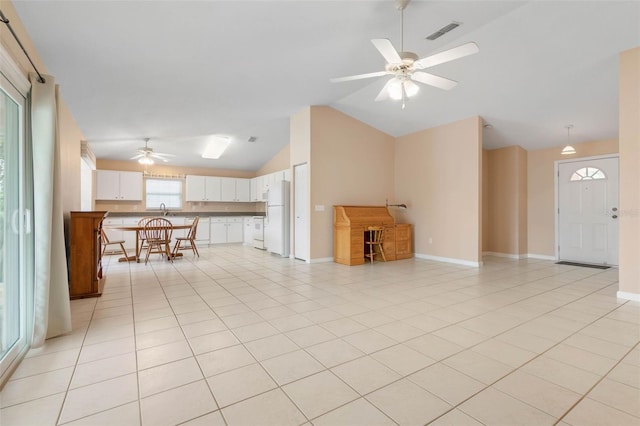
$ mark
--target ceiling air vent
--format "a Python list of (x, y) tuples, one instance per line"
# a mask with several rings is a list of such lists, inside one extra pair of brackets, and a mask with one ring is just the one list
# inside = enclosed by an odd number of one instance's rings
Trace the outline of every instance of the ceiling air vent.
[(248, 142), (252, 142), (250, 143), (256, 142), (257, 138), (258, 137), (252, 136), (251, 135), (248, 139)]
[(426, 39), (433, 41), (456, 28), (462, 24), (459, 22), (455, 22), (455, 21), (441, 28), (432, 34), (426, 37)]

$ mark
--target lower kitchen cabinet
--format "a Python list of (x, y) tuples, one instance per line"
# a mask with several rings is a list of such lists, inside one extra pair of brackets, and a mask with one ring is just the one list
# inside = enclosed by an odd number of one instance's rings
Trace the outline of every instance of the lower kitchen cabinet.
[(243, 221), (242, 217), (216, 217), (210, 219), (210, 244), (233, 243), (243, 243)]
[[(204, 247), (210, 243), (210, 221), (209, 217), (200, 217), (196, 231), (196, 245), (199, 247)], [(185, 224), (192, 225), (194, 218), (190, 217), (185, 218)]]

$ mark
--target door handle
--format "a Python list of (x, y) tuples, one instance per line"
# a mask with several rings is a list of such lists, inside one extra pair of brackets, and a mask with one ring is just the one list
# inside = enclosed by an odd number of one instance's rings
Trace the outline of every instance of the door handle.
[(613, 216), (612, 214), (612, 218), (614, 219), (617, 219), (618, 216), (614, 214)]

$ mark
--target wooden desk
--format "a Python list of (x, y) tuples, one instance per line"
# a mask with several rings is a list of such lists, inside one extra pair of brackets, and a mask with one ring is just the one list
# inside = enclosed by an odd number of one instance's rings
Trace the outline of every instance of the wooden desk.
[[(144, 226), (134, 225), (112, 225), (110, 226), (104, 226), (104, 230), (110, 229), (126, 231), (135, 231), (136, 235), (136, 242), (135, 255), (127, 257), (123, 257), (118, 260), (121, 262), (134, 261), (139, 263), (140, 259), (138, 258), (138, 254), (140, 242), (140, 233), (144, 230)], [(190, 229), (192, 225), (176, 225), (172, 226), (173, 231), (174, 230)], [(174, 257), (179, 257), (183, 255), (183, 253), (177, 253)]]
[[(334, 206), (334, 262), (348, 265), (357, 265), (364, 264), (364, 244), (365, 230), (370, 226), (384, 226), (384, 237), (383, 248), (387, 261), (412, 257), (411, 248), (411, 224), (401, 224), (397, 225), (385, 206)], [(401, 236), (401, 257), (397, 257), (396, 226)]]

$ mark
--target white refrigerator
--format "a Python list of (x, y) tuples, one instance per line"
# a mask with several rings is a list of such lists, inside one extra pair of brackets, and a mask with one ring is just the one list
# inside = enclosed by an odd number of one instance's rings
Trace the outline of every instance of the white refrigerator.
[(290, 239), (289, 235), (290, 227), (290, 181), (282, 181), (269, 188), (267, 199), (267, 214), (265, 220), (265, 244), (267, 251), (277, 254), (283, 257), (289, 257), (290, 245)]

